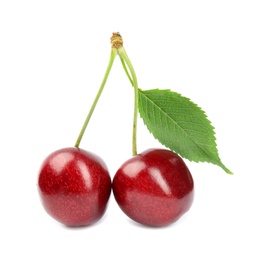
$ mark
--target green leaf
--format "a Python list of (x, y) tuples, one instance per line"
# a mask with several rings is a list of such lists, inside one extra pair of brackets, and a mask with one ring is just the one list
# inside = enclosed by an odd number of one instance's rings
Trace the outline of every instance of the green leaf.
[(189, 99), (175, 92), (168, 90), (152, 89), (154, 90), (139, 90), (139, 111), (140, 115), (148, 129), (159, 142), (188, 160), (198, 162), (207, 162), (212, 163), (220, 167), (227, 173), (232, 174), (232, 173), (221, 161), (218, 154), (214, 129), (207, 117), (204, 111)]

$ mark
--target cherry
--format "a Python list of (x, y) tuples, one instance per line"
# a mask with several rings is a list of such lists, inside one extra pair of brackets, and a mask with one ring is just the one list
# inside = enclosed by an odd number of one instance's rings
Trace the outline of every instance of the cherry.
[(53, 218), (62, 223), (69, 226), (80, 226), (93, 224), (101, 218), (105, 212), (111, 191), (111, 180), (105, 164), (97, 155), (75, 147), (64, 148), (51, 153), (43, 162), (40, 169), (38, 179), (38, 189), (44, 208)]
[(135, 221), (148, 226), (166, 226), (176, 221), (185, 213), (189, 210), (192, 204), (194, 195), (194, 185), (192, 176), (182, 158), (172, 151), (164, 149), (150, 149), (133, 157), (127, 161), (119, 168), (114, 177), (113, 182), (113, 191), (115, 199), (122, 210), (126, 215)]

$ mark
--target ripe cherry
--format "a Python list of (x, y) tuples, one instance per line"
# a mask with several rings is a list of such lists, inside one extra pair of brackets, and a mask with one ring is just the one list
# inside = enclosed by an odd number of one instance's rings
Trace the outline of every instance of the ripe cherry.
[(173, 152), (165, 149), (151, 149), (135, 156), (124, 163), (115, 174), (113, 181), (113, 193), (118, 204), (124, 213), (133, 220), (147, 226), (164, 226), (173, 223), (189, 210), (192, 204), (194, 195), (194, 185), (192, 177), (186, 165), (180, 156)]
[(105, 212), (111, 191), (111, 180), (105, 164), (97, 155), (75, 147), (64, 148), (51, 153), (44, 161), (39, 171), (38, 184), (38, 189), (44, 208), (53, 218), (62, 223), (69, 226), (80, 226), (93, 224), (101, 218)]

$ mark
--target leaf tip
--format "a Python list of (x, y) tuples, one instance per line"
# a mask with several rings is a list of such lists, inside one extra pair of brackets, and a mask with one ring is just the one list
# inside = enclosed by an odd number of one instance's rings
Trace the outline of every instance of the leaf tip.
[(223, 164), (218, 165), (228, 174), (233, 175), (234, 173), (230, 170)]

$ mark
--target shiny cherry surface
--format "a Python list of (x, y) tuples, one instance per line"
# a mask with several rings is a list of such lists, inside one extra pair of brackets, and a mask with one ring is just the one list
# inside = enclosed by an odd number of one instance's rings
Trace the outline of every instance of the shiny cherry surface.
[(115, 199), (122, 210), (126, 215), (135, 221), (148, 226), (164, 226), (173, 223), (189, 210), (192, 204), (194, 195), (194, 183), (190, 172), (183, 160), (175, 153), (171, 151), (163, 149), (150, 149), (130, 159), (123, 164), (116, 173), (113, 180), (113, 191)]
[(58, 150), (49, 155), (43, 162), (39, 172), (38, 181), (38, 189), (42, 203), (45, 209), (53, 218), (62, 223), (69, 226), (81, 226), (93, 224), (101, 218), (105, 212), (111, 191), (111, 180), (106, 166), (102, 160), (96, 155), (87, 151), (73, 147)]

